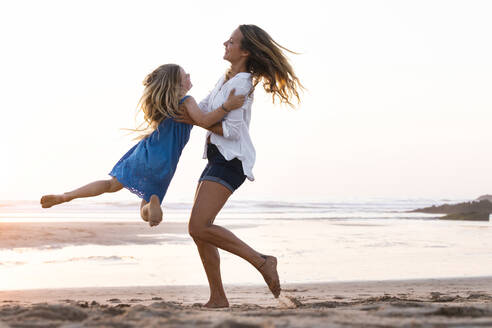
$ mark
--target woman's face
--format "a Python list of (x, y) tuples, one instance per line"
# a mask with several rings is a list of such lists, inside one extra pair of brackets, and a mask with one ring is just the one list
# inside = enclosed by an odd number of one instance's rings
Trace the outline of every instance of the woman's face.
[(241, 41), (243, 37), (242, 33), (241, 33), (239, 28), (235, 29), (229, 39), (223, 43), (225, 47), (225, 52), (223, 58), (228, 61), (232, 63), (239, 61), (242, 58), (248, 56), (248, 52), (241, 49)]
[(186, 73), (184, 69), (182, 68), (180, 69), (181, 77), (181, 87), (183, 91), (184, 95), (185, 94), (192, 88), (191, 78), (190, 80), (190, 74)]

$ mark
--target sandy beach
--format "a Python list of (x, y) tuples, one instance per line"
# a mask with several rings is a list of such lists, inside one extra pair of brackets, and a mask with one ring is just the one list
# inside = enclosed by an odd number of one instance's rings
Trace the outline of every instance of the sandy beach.
[(275, 300), (264, 286), (225, 286), (231, 303), (230, 309), (203, 309), (200, 303), (207, 299), (208, 289), (204, 286), (167, 286), (143, 287), (67, 289), (10, 291), (0, 291), (0, 327), (238, 327), (246, 328), (251, 327), (492, 327), (492, 276), (481, 278), (384, 281), (306, 284), (286, 284), (279, 300)]
[(391, 204), (335, 204), (325, 209), (275, 206), (249, 209), (232, 207), (219, 218), (219, 222), (256, 247), (276, 255), (279, 260), (279, 272), (283, 291), (279, 300), (273, 298), (257, 271), (247, 263), (226, 252), (221, 252), (222, 274), (231, 308), (213, 310), (202, 308), (209, 295), (204, 272), (194, 244), (187, 232), (186, 208), (167, 211), (166, 221), (152, 229), (136, 215), (133, 207), (100, 205), (85, 209), (70, 207), (57, 209), (51, 212), (11, 207), (0, 211), (0, 290), (0, 327), (299, 327), (492, 327), (492, 264), (490, 252), (492, 245), (491, 224), (481, 222), (452, 222), (430, 217), (407, 216), (405, 211), (408, 205)]

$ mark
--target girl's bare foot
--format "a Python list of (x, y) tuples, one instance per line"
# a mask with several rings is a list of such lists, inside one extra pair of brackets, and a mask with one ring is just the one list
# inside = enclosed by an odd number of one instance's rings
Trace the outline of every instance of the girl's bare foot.
[(258, 268), (274, 297), (277, 298), (279, 297), (281, 290), (277, 268), (277, 259), (272, 256), (261, 256), (265, 258), (265, 262)]
[(228, 308), (229, 306), (227, 299), (223, 299), (221, 300), (209, 300), (205, 305), (204, 303), (203, 307), (208, 308)]
[(159, 199), (156, 195), (152, 195), (150, 199), (150, 202), (145, 206), (148, 206), (148, 221), (150, 226), (156, 226), (162, 221), (163, 213), (161, 208)]
[(57, 205), (65, 202), (68, 201), (67, 197), (63, 194), (59, 195), (46, 195), (41, 198), (40, 203), (43, 209), (44, 208), (49, 208), (55, 205)]
[(148, 217), (149, 217), (148, 209), (149, 205), (148, 204), (150, 203), (148, 203), (143, 206), (142, 206), (140, 211), (141, 217), (143, 220), (143, 221), (147, 222), (149, 221)]

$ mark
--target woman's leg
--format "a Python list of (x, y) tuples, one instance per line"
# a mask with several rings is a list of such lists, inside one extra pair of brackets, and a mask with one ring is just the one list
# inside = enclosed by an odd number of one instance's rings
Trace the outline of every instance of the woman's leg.
[(225, 294), (224, 287), (223, 287), (220, 269), (220, 256), (217, 247), (209, 243), (194, 239), (196, 245), (204, 268), (208, 279), (210, 290), (210, 297), (208, 302), (203, 306), (210, 308), (219, 308), (228, 307), (229, 303)]
[(41, 198), (40, 202), (43, 208), (49, 208), (55, 205), (70, 201), (77, 198), (92, 197), (97, 196), (104, 193), (115, 192), (121, 190), (124, 186), (118, 182), (116, 178), (112, 177), (111, 179), (103, 180), (96, 181), (74, 190), (63, 194), (53, 195), (46, 195)]
[[(229, 304), (223, 287), (220, 270), (220, 255), (217, 248), (213, 245), (196, 239), (193, 239), (198, 249), (199, 254), (208, 279), (210, 290), (210, 300), (203, 306), (210, 308), (219, 308), (228, 307)], [(195, 201), (198, 194), (200, 183), (198, 183), (196, 190), (194, 200)], [(211, 221), (212, 224), (215, 219), (215, 216)]]
[(140, 207), (140, 212), (141, 216), (144, 221), (148, 222), (151, 227), (159, 224), (162, 220), (163, 213), (160, 205), (160, 201), (157, 195), (152, 195), (150, 198), (150, 202), (146, 202), (143, 198)]
[[(280, 285), (276, 268), (276, 258), (269, 256), (265, 256), (259, 253), (242, 241), (231, 232), (223, 227), (212, 224), (215, 218), (231, 194), (231, 191), (219, 183), (208, 181), (202, 181), (199, 186), (192, 211), (189, 226), (189, 232), (195, 241), (199, 241), (207, 243), (230, 252), (239, 256), (249, 262), (260, 271), (273, 294), (276, 298), (280, 293)], [(220, 260), (214, 256), (211, 248), (207, 248), (205, 252), (204, 266), (208, 276), (210, 271), (212, 275), (212, 281), (215, 285), (220, 278)], [(211, 290), (218, 287), (214, 285)]]

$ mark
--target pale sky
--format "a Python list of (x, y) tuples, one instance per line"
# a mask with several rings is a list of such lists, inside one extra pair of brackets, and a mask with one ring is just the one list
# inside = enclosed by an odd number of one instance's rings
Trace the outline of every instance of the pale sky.
[[(307, 89), (297, 110), (273, 105), (261, 88), (257, 88), (250, 131), (257, 151), (254, 182), (247, 182), (233, 195), (234, 199), (322, 200), (380, 197), (473, 198), (492, 191), (492, 41), (492, 1), (258, 1), (203, 1), (1, 1), (0, 6), (1, 53), (0, 68), (1, 147), (3, 156), (0, 162), (0, 199), (38, 199), (42, 194), (67, 191), (96, 179), (105, 178), (115, 163), (136, 142), (120, 128), (135, 128), (135, 108), (143, 88), (141, 83), (145, 75), (161, 64), (177, 63), (190, 73), (194, 86), (190, 93), (198, 100), (206, 96), (229, 65), (222, 58), (224, 49), (222, 44), (239, 24), (255, 24), (263, 28), (279, 43), (302, 54), (289, 56), (296, 72)], [(207, 161), (201, 159), (205, 132), (195, 126), (165, 201), (192, 200), (197, 180)], [(126, 190), (102, 199), (138, 199)]]

